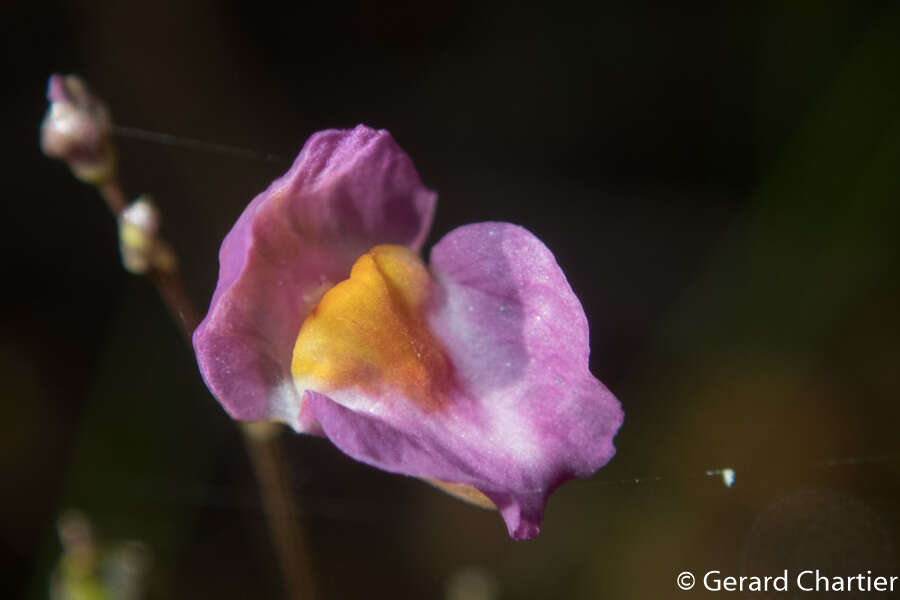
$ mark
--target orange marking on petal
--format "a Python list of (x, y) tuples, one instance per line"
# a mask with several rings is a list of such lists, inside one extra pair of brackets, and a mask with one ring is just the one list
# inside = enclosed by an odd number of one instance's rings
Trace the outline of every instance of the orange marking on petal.
[(399, 394), (426, 409), (437, 409), (442, 403), (451, 380), (451, 366), (440, 344), (428, 328), (424, 315), (430, 292), (431, 280), (425, 266), (416, 254), (404, 247), (386, 245), (377, 247), (357, 260), (348, 279), (338, 284), (326, 293), (304, 322), (294, 348), (292, 371), (295, 378), (310, 378), (322, 384), (323, 393), (336, 389), (354, 388), (376, 397), (388, 398)]
[(497, 510), (495, 503), (479, 490), (473, 486), (465, 484), (453, 483), (431, 478), (423, 478), (426, 482), (457, 498), (483, 508)]

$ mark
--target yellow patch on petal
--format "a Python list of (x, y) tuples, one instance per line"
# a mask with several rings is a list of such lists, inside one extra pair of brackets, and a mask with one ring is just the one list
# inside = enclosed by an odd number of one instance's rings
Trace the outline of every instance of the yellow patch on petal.
[(377, 397), (390, 398), (398, 394), (426, 409), (435, 409), (441, 406), (452, 375), (450, 365), (439, 343), (428, 328), (424, 315), (430, 291), (430, 277), (420, 258), (406, 247), (385, 245), (376, 247), (356, 261), (349, 278), (328, 291), (306, 319), (300, 331), (293, 353), (292, 374), (296, 379), (313, 380), (320, 384), (322, 393), (337, 389), (354, 388)]
[(464, 484), (453, 483), (431, 478), (424, 478), (424, 481), (459, 499), (483, 508), (496, 510), (496, 505), (485, 495), (473, 486)]

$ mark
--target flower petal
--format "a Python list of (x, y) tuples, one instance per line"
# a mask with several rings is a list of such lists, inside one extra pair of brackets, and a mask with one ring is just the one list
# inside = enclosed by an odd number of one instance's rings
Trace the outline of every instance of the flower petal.
[(354, 261), (374, 245), (386, 243), (401, 244), (418, 251), (426, 235), (434, 212), (436, 194), (423, 186), (408, 156), (398, 147), (389, 133), (360, 126), (352, 130), (330, 130), (315, 134), (308, 141), (289, 171), (251, 202), (222, 243), (219, 278), (207, 316), (192, 336), (201, 372), (212, 393), (233, 417), (242, 420), (281, 419), (300, 431), (317, 432), (315, 424), (298, 420), (300, 400), (291, 383), (290, 366), (292, 348), (303, 320), (330, 285), (347, 277)]
[(497, 505), (513, 538), (525, 539), (537, 536), (547, 496), (566, 479), (588, 476), (614, 456), (612, 440), (624, 417), (617, 399), (588, 372), (588, 327), (584, 312), (549, 250), (528, 231), (508, 223), (483, 223), (460, 228), (447, 235), (432, 251), (430, 275), (415, 254), (398, 247), (377, 247), (355, 264), (349, 279), (330, 290), (302, 326), (295, 348), (292, 368), (298, 392), (304, 392), (303, 420), (317, 422), (326, 436), (346, 454), (384, 470), (474, 487)]

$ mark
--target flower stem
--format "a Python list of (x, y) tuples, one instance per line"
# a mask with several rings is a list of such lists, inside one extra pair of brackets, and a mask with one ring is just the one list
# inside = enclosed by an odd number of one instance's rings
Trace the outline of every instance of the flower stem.
[(189, 344), (194, 330), (200, 322), (199, 314), (193, 304), (188, 298), (184, 289), (180, 278), (177, 273), (171, 273), (157, 269), (153, 269), (146, 274), (154, 284), (167, 307), (179, 326), (186, 340)]
[(109, 179), (97, 185), (98, 191), (106, 202), (110, 210), (117, 219), (120, 214), (126, 207), (127, 203), (127, 199), (117, 179)]
[[(283, 427), (271, 422), (254, 423), (242, 423), (241, 427), (246, 445), (257, 476), (270, 526), (270, 532), (279, 555), (284, 582), (289, 598), (297, 600), (302, 598), (313, 599), (319, 596), (301, 521), (297, 512), (297, 505), (292, 498), (290, 478), (280, 442)], [(280, 527), (279, 524), (288, 524), (292, 527)]]
[[(301, 521), (297, 512), (297, 503), (292, 492), (290, 476), (280, 445), (281, 426), (274, 423), (241, 423), (240, 428), (257, 480), (273, 544), (279, 559), (286, 595), (291, 600), (313, 600), (318, 597), (316, 580)], [(192, 334), (200, 321), (200, 314), (186, 293), (176, 266), (167, 270), (153, 266), (145, 274), (152, 282), (178, 325), (186, 341), (190, 344)], [(117, 219), (127, 205), (126, 195), (117, 179), (109, 179), (96, 187)]]

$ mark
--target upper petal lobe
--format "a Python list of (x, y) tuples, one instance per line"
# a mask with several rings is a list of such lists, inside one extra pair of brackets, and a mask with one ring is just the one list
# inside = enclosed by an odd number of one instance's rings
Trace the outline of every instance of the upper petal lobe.
[(293, 345), (304, 318), (328, 288), (347, 277), (354, 261), (371, 247), (383, 243), (401, 244), (418, 251), (431, 223), (437, 195), (423, 186), (410, 160), (387, 133), (360, 126), (352, 130), (330, 130), (315, 134), (306, 144), (290, 170), (251, 202), (225, 239), (220, 250), (220, 274), (208, 314), (193, 336), (200, 370), (209, 388), (233, 417), (244, 420), (281, 419), (300, 431), (316, 431), (315, 424), (299, 420), (300, 399), (291, 384), (290, 364)]

